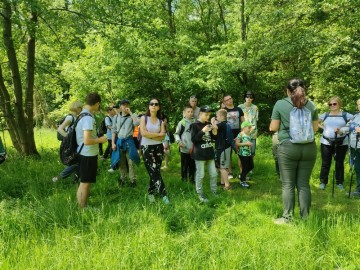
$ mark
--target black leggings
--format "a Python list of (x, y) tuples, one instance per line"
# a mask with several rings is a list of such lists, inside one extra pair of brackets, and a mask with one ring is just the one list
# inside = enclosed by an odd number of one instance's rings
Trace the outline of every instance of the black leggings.
[(335, 160), (335, 174), (336, 184), (343, 184), (344, 180), (344, 161), (348, 147), (347, 145), (339, 145), (341, 146), (329, 145), (321, 144), (321, 150), (322, 162), (320, 176), (320, 181), (325, 184), (328, 184), (328, 177), (332, 161), (333, 156), (334, 154), (336, 155)]
[(164, 183), (161, 175), (160, 168), (162, 163), (163, 155), (163, 143), (153, 145), (142, 145), (141, 147), (144, 163), (150, 178), (150, 182), (148, 190), (148, 194), (153, 194), (157, 192), (162, 196), (166, 196), (166, 191)]

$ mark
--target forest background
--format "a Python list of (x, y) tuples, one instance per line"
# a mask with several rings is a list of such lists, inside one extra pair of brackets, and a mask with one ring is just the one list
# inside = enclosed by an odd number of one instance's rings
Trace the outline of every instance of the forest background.
[(236, 104), (242, 103), (244, 91), (254, 91), (261, 113), (260, 130), (265, 131), (268, 126), (271, 109), (276, 100), (284, 95), (284, 88), (289, 78), (298, 77), (305, 79), (308, 86), (308, 97), (315, 101), (320, 111), (326, 108), (327, 99), (336, 94), (343, 98), (345, 109), (352, 112), (356, 110), (355, 101), (359, 94), (360, 44), (360, 2), (356, 0), (252, 0), (164, 0), (130, 1), (42, 0), (0, 0), (0, 22), (2, 35), (0, 45), (0, 106), (2, 123), (7, 126), (15, 149), (20, 153), (28, 155), (38, 155), (34, 137), (34, 126), (51, 127), (66, 111), (70, 102), (76, 99), (83, 101), (86, 94), (95, 91), (99, 92), (103, 98), (103, 107), (122, 98), (131, 99), (133, 108), (144, 110), (149, 97), (159, 97), (166, 112), (174, 122), (180, 118), (182, 106), (192, 94), (198, 96), (200, 103), (216, 106), (224, 93), (231, 93)]

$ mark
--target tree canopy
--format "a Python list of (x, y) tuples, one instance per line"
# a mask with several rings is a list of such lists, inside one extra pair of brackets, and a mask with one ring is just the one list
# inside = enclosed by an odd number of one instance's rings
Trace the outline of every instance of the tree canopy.
[(64, 113), (69, 102), (76, 99), (82, 100), (87, 93), (95, 91), (100, 92), (105, 104), (124, 98), (130, 99), (134, 108), (144, 110), (146, 101), (153, 96), (160, 98), (167, 114), (174, 119), (179, 119), (181, 109), (191, 95), (197, 95), (200, 104), (216, 105), (224, 93), (230, 93), (238, 103), (242, 103), (244, 91), (252, 90), (256, 95), (256, 103), (260, 109), (260, 130), (266, 130), (272, 107), (275, 101), (284, 95), (284, 89), (288, 80), (294, 77), (304, 78), (307, 83), (309, 97), (314, 100), (320, 110), (325, 110), (327, 101), (334, 94), (342, 97), (346, 110), (352, 111), (356, 109), (354, 100), (359, 97), (360, 41), (360, 2), (356, 0), (254, 0), (166, 0), (130, 1), (46, 0), (0, 0), (0, 20), (2, 35), (0, 46), (0, 108), (6, 120), (15, 148), (20, 152), (27, 154), (37, 154), (33, 136), (33, 125), (49, 126)]

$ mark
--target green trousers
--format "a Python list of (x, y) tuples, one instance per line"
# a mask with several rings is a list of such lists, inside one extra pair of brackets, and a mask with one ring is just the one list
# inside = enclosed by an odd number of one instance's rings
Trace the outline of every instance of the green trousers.
[(311, 195), (309, 182), (316, 159), (317, 151), (315, 142), (306, 144), (294, 144), (287, 140), (281, 143), (278, 148), (278, 158), (280, 173), (282, 184), (283, 215), (284, 218), (292, 219), (294, 215), (295, 201), (295, 188), (297, 189), (300, 211), (300, 216), (305, 219), (309, 214), (311, 202)]

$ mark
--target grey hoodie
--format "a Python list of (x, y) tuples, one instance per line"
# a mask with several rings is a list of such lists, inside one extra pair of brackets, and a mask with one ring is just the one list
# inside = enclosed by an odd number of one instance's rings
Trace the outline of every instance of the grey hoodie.
[[(189, 153), (190, 149), (192, 146), (191, 136), (190, 129), (190, 125), (195, 122), (195, 119), (188, 120), (188, 119), (184, 117), (178, 124), (176, 128), (176, 130), (174, 134), (175, 140), (178, 144), (181, 142), (184, 144), (184, 147), (180, 147), (180, 151), (183, 153)], [(180, 137), (180, 133), (182, 129), (183, 131), (182, 135), (181, 133), (181, 139)]]
[[(360, 127), (360, 113), (358, 113), (354, 115), (354, 116), (346, 125), (346, 126), (341, 128), (340, 130), (340, 134), (349, 133), (350, 139), (350, 147), (353, 148), (360, 148), (360, 134), (356, 133), (355, 130), (356, 127)], [(358, 140), (357, 138), (358, 135)], [(356, 144), (357, 141), (357, 146)]]

